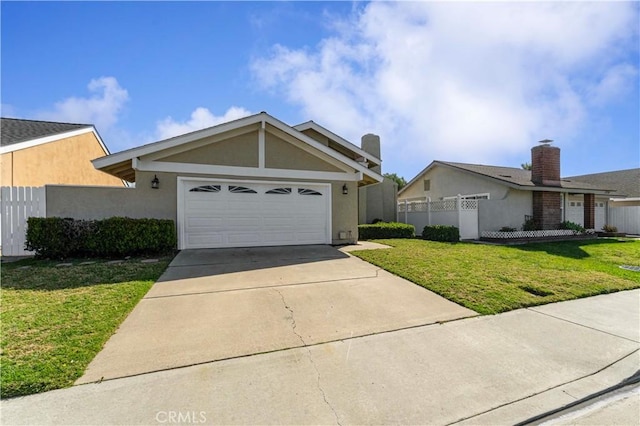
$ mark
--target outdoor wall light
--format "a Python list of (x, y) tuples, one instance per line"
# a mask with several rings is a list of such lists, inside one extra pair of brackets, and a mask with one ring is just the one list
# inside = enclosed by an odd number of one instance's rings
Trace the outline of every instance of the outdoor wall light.
[(345, 183), (342, 188), (342, 193), (345, 195), (349, 194), (348, 193), (348, 188), (346, 183)]
[(157, 175), (154, 175), (154, 179), (151, 182), (151, 188), (154, 189), (158, 189), (159, 187), (159, 178), (158, 180)]

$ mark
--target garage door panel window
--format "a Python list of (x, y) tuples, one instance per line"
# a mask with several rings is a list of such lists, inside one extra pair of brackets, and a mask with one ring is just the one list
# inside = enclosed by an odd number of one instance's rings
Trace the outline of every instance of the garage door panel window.
[(221, 185), (205, 185), (201, 186), (195, 187), (189, 190), (189, 192), (212, 192), (216, 193), (221, 191)]
[(247, 187), (239, 186), (234, 186), (230, 185), (229, 188), (229, 192), (234, 193), (256, 194), (258, 192), (253, 189)]
[(288, 187), (286, 188), (276, 188), (269, 190), (264, 193), (268, 194), (291, 194), (292, 192), (292, 188)]
[(323, 194), (319, 192), (311, 189), (305, 188), (298, 188), (298, 194), (303, 195), (316, 195), (320, 196)]

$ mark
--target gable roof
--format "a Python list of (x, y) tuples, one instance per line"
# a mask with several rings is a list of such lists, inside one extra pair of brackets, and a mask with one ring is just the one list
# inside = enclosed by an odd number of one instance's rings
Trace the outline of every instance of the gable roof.
[(256, 124), (264, 125), (268, 124), (348, 166), (365, 175), (375, 182), (381, 182), (383, 177), (342, 153), (328, 147), (268, 114), (264, 112), (256, 114), (178, 136), (144, 145), (102, 157), (92, 161), (95, 168), (131, 182), (135, 181), (135, 172), (134, 167), (139, 157), (155, 153), (209, 137)]
[(615, 196), (640, 197), (640, 168), (631, 169), (583, 175), (568, 177), (565, 179), (572, 181), (586, 182), (592, 185), (612, 188), (617, 191)]
[(0, 153), (5, 153), (28, 148), (42, 144), (55, 141), (85, 133), (93, 132), (96, 138), (106, 154), (110, 153), (92, 124), (67, 123), (36, 120), (9, 118), (2, 117), (0, 120)]
[(402, 194), (403, 190), (407, 188), (433, 167), (438, 166), (442, 166), (459, 170), (492, 180), (497, 181), (517, 189), (537, 191), (542, 190), (546, 191), (579, 192), (599, 194), (607, 194), (616, 191), (616, 187), (587, 182), (576, 179), (569, 179), (561, 178), (561, 187), (536, 185), (531, 179), (531, 171), (519, 168), (473, 164), (440, 161), (436, 160), (424, 169), (404, 187), (400, 190), (398, 195)]
[(295, 129), (302, 132), (306, 130), (311, 129), (323, 135), (329, 139), (329, 146), (340, 151), (339, 147), (342, 147), (356, 154), (360, 158), (366, 160), (370, 168), (381, 165), (381, 159), (363, 150), (359, 147), (343, 138), (311, 120), (292, 127)]

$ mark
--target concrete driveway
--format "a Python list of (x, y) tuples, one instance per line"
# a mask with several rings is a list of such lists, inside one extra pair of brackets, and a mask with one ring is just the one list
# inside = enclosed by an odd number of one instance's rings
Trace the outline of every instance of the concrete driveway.
[(332, 342), (474, 316), (476, 313), (346, 253), (330, 246), (291, 246), (261, 248), (184, 250), (179, 253), (162, 276), (124, 322), (92, 362), (77, 384), (119, 378), (256, 354)]

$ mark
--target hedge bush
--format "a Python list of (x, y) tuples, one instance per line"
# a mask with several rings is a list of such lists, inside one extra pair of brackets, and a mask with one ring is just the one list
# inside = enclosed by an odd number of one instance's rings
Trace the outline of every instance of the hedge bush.
[(455, 242), (459, 241), (460, 236), (458, 228), (454, 226), (438, 225), (434, 225), (432, 226), (425, 226), (422, 233), (422, 237), (427, 240), (435, 241), (448, 242)]
[(395, 238), (413, 238), (415, 234), (415, 227), (412, 225), (394, 222), (378, 222), (374, 224), (366, 224), (358, 226), (359, 238), (361, 240)]
[(40, 218), (28, 217), (25, 248), (35, 252), (36, 257), (61, 259), (69, 257), (117, 257), (165, 253), (175, 248), (176, 244), (175, 226), (173, 220), (149, 219), (135, 219), (123, 217), (115, 217), (99, 220), (77, 220), (69, 218)]

